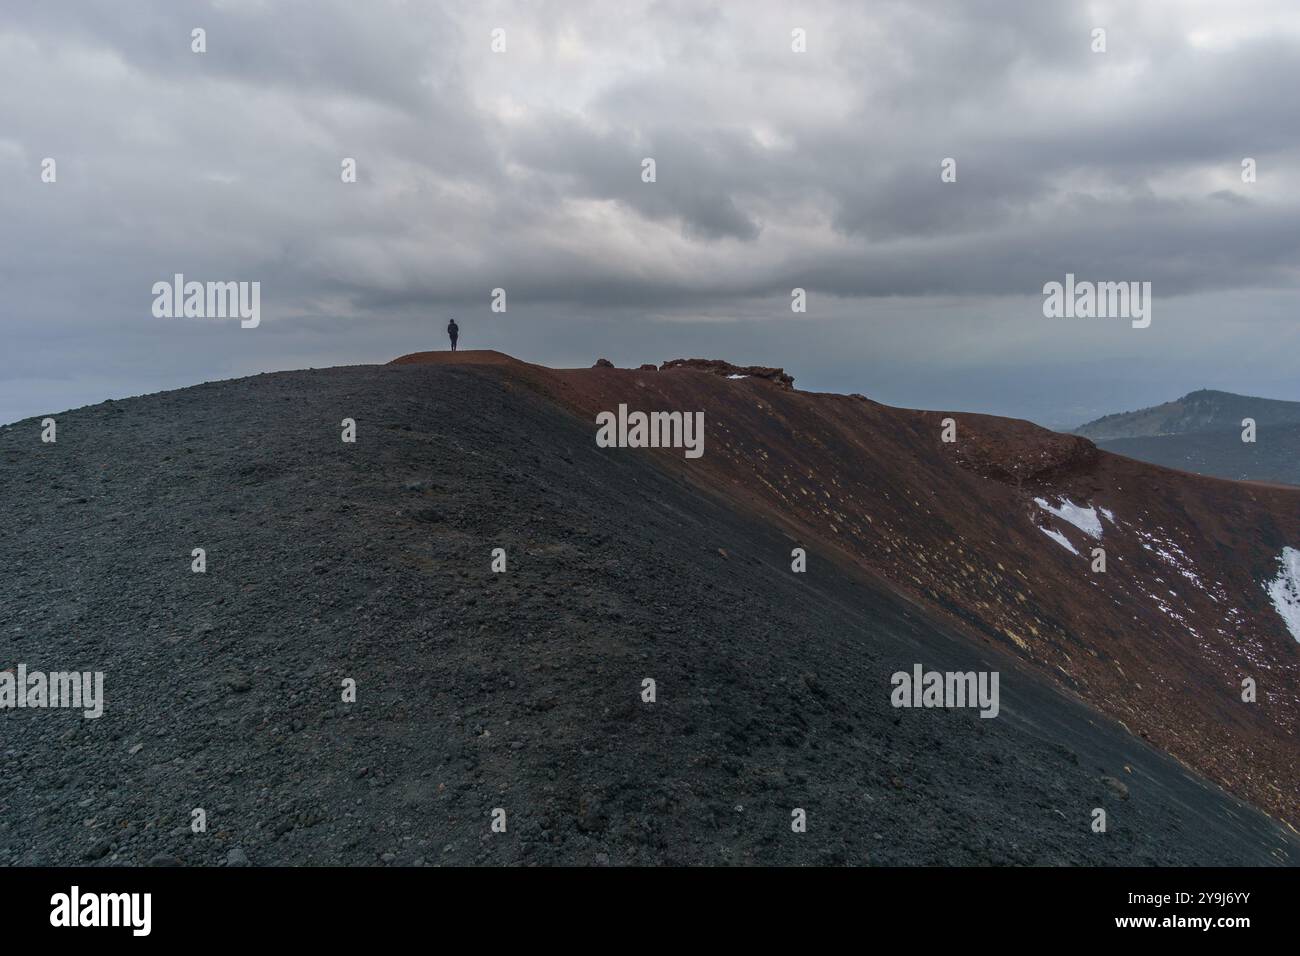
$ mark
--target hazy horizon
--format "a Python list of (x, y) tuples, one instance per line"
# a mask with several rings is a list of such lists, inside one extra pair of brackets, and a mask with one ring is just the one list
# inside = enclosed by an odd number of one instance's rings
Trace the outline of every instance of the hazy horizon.
[[(592, 362), (579, 355), (547, 361), (531, 354), (522, 354), (498, 343), (465, 345), (465, 350), (476, 348), (501, 350), (520, 360), (557, 368), (579, 368), (593, 365), (595, 357), (611, 359), (618, 367), (634, 368), (646, 361), (658, 365), (675, 358), (719, 358), (741, 365), (778, 365), (794, 376), (797, 390), (845, 394), (860, 393), (883, 404), (905, 408), (982, 413), (1027, 419), (1048, 428), (1066, 432), (1105, 415), (1139, 410), (1172, 401), (1203, 388), (1251, 397), (1300, 401), (1300, 388), (1287, 395), (1251, 391), (1217, 385), (1193, 385), (1172, 394), (1143, 399), (1151, 390), (1140, 383), (1113, 383), (1121, 394), (1134, 394), (1133, 401), (1087, 414), (1086, 418), (1054, 420), (1049, 416), (1031, 414), (1023, 410), (1033, 406), (1032, 389), (1046, 387), (1051, 374), (1018, 383), (1014, 392), (998, 381), (996, 369), (988, 370), (987, 388), (1001, 396), (1003, 403), (986, 406), (961, 402), (961, 396), (971, 394), (971, 380), (956, 388), (941, 382), (902, 382), (897, 375), (886, 378), (886, 384), (873, 390), (859, 387), (853, 368), (831, 369), (815, 382), (799, 376), (799, 369), (747, 353), (743, 360), (726, 354), (670, 355), (640, 358), (633, 348), (622, 358), (614, 358), (622, 353), (593, 353)], [(174, 382), (140, 391), (123, 390), (113, 394), (94, 395), (64, 407), (50, 407), (0, 420), (1, 427), (27, 419), (96, 404), (109, 400), (121, 400), (228, 379), (272, 372), (307, 370), (350, 365), (383, 364), (404, 352), (368, 361), (341, 361), (333, 363), (264, 368), (192, 381), (180, 381), (176, 375), (169, 378)], [(950, 395), (956, 400), (945, 404), (928, 397)], [(68, 394), (78, 394), (78, 385), (69, 382)], [(437, 343), (430, 348), (445, 349), (445, 345)], [(889, 369), (876, 370), (889, 376)], [(82, 392), (89, 393), (89, 388), (81, 385)], [(1023, 402), (1023, 408), (1016, 406), (1017, 399)], [(419, 346), (411, 351), (426, 350)]]

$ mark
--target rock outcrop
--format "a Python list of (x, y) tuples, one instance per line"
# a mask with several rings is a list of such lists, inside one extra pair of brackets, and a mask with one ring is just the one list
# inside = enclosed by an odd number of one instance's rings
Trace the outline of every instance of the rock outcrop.
[(781, 368), (750, 366), (738, 366), (722, 360), (693, 359), (676, 359), (663, 363), (659, 370), (682, 368), (692, 368), (725, 377), (735, 376), (754, 377), (771, 381), (786, 390), (793, 390), (794, 379)]

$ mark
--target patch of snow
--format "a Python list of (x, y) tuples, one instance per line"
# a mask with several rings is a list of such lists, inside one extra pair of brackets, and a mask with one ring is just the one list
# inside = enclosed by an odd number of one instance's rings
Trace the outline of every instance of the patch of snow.
[(1112, 524), (1116, 524), (1115, 518), (1113, 513), (1110, 509), (1103, 508), (1096, 509)]
[(1222, 587), (1216, 584), (1212, 587), (1207, 587), (1197, 572), (1189, 555), (1173, 541), (1142, 530), (1137, 528), (1136, 533), (1141, 540), (1140, 544), (1143, 549), (1156, 555), (1181, 575), (1217, 602), (1219, 598), (1215, 591), (1222, 592)]
[(1266, 588), (1274, 606), (1293, 638), (1300, 642), (1300, 550), (1285, 546), (1278, 561), (1281, 566), (1278, 576), (1267, 584)]
[[(1188, 622), (1185, 616), (1173, 609), (1169, 603), (1154, 593), (1147, 593), (1147, 596), (1151, 598), (1156, 604), (1159, 609), (1167, 616), (1175, 621), (1199, 639), (1200, 635), (1195, 630)], [(1176, 597), (1175, 592), (1168, 592)]]
[(1035, 503), (1045, 510), (1075, 526), (1088, 535), (1096, 539), (1100, 539), (1102, 535), (1102, 526), (1093, 507), (1082, 507), (1075, 505), (1067, 499), (1061, 499), (1062, 503), (1058, 506), (1051, 505), (1044, 498), (1034, 498)]
[(1039, 525), (1038, 529), (1061, 545), (1072, 553), (1078, 555), (1079, 553), (1067, 538), (1059, 532)]
[(725, 377), (732, 380), (741, 379), (747, 378), (748, 376), (741, 374), (732, 374)]

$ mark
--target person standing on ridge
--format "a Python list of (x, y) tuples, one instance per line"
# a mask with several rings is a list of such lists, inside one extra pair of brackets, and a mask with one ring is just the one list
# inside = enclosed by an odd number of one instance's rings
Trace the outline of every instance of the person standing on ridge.
[(451, 350), (456, 352), (457, 348), (458, 333), (459, 329), (453, 317), (449, 322), (447, 329), (451, 344)]

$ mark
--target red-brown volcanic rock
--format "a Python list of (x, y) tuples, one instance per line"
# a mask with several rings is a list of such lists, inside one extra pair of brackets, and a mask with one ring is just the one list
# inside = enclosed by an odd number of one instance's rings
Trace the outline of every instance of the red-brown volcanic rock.
[(660, 369), (691, 368), (730, 378), (743, 377), (753, 377), (768, 380), (787, 390), (793, 389), (793, 377), (789, 375), (781, 368), (754, 366), (737, 366), (722, 360), (692, 359), (676, 359), (664, 363)]
[[(1198, 477), (1098, 451), (1087, 439), (1053, 433), (1029, 423), (981, 415), (896, 409), (856, 396), (798, 392), (757, 375), (730, 381), (719, 368), (667, 362), (659, 372), (605, 368), (556, 371), (519, 363), (497, 353), (476, 353), (589, 418), (625, 402), (634, 410), (705, 411), (706, 436), (704, 457), (691, 461), (675, 450), (644, 451), (703, 490), (778, 522), (809, 551), (811, 575), (819, 558), (837, 560), (878, 578), (970, 636), (1008, 648), (1061, 685), (1221, 785), (1293, 824), (1300, 823), (1297, 722), (1300, 713), (1300, 644), (1290, 635), (1264, 590), (1284, 546), (1300, 547), (1300, 490)], [(1065, 500), (1094, 510), (1102, 528), (1099, 541), (1036, 503), (1036, 497), (1055, 507)], [(1258, 703), (1242, 702), (1241, 681), (1249, 676), (1258, 684)], [(1093, 573), (1090, 551), (1100, 545), (1106, 552), (1107, 572)], [(476, 362), (475, 353), (426, 353), (445, 361)], [(956, 442), (940, 441), (944, 418), (956, 420)], [(1075, 554), (1043, 531), (1065, 537)]]

